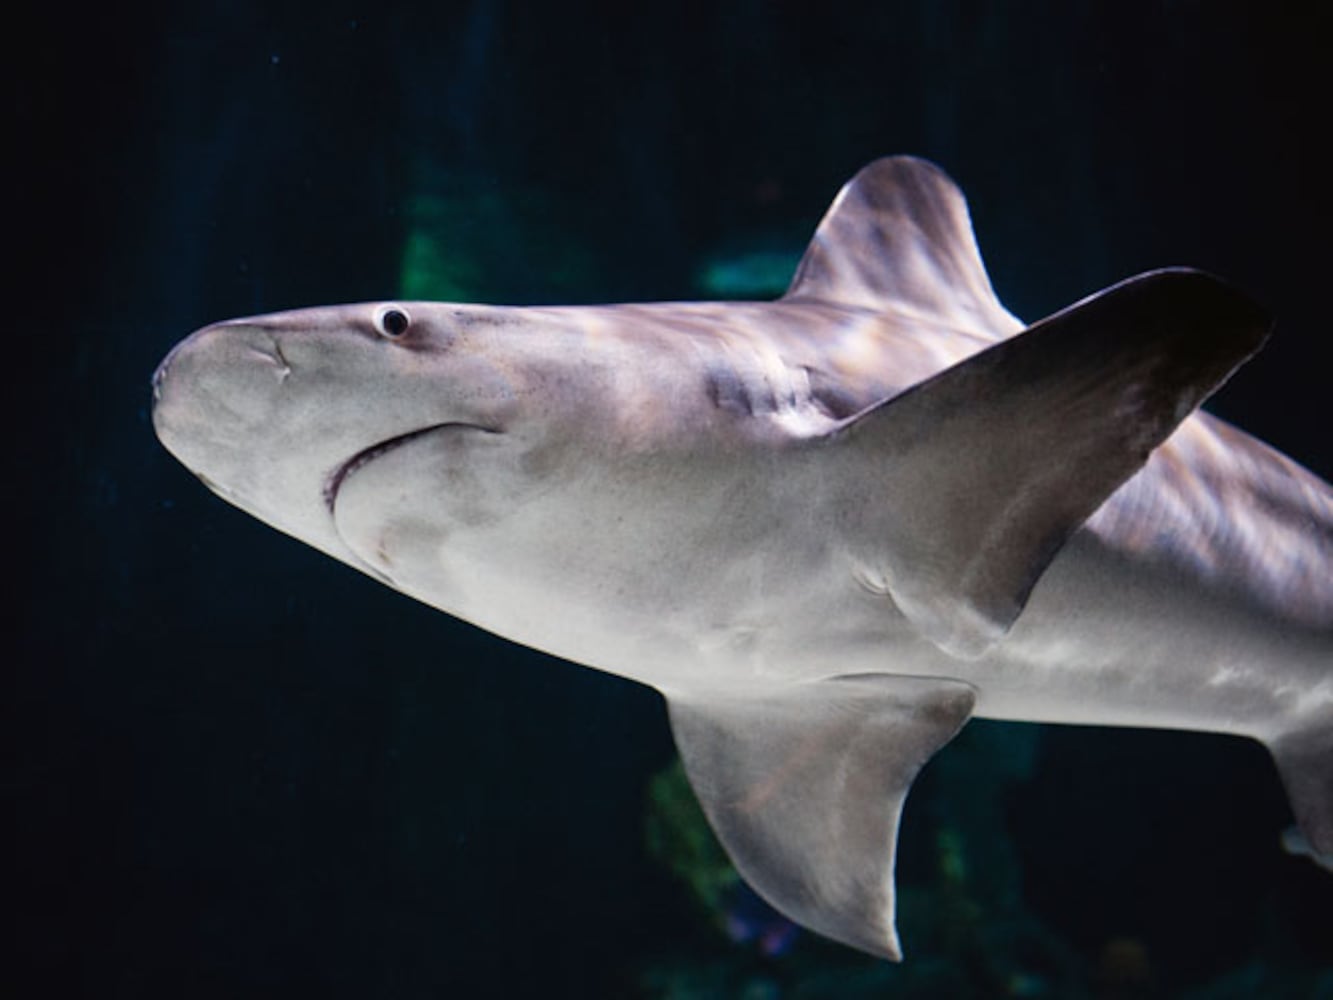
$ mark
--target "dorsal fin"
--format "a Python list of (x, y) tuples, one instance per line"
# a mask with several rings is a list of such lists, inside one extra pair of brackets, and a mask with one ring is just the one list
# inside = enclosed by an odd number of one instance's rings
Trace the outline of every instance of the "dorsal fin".
[(965, 198), (959, 188), (934, 164), (912, 157), (888, 157), (870, 163), (843, 187), (819, 225), (784, 298), (788, 300), (814, 300), (873, 309), (896, 308), (932, 317), (947, 325), (1001, 337), (1017, 332), (1024, 326), (999, 303), (991, 287), (974, 237)]

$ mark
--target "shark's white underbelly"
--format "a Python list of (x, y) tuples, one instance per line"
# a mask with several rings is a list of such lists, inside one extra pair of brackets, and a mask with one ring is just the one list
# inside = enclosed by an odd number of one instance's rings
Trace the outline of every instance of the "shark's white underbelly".
[(1010, 633), (987, 654), (971, 661), (950, 656), (916, 632), (885, 595), (873, 593), (857, 582), (854, 561), (834, 547), (817, 563), (807, 559), (799, 578), (783, 577), (768, 560), (750, 560), (697, 575), (688, 587), (654, 586), (650, 594), (630, 592), (652, 574), (619, 581), (620, 595), (588, 594), (570, 562), (563, 578), (516, 577), (487, 568), (494, 539), (454, 537), (437, 555), (448, 567), (447, 575), (467, 581), (467, 598), (444, 609), (521, 643), (656, 687), (665, 692), (748, 692), (848, 674), (886, 674), (952, 678), (977, 689), (976, 715), (998, 719), (1215, 731), (1262, 737), (1297, 718), (1333, 712), (1333, 637), (1293, 625), (1225, 596), (1190, 589), (1178, 571), (1136, 564), (1104, 546), (1087, 530), (1075, 536), (1048, 569)]

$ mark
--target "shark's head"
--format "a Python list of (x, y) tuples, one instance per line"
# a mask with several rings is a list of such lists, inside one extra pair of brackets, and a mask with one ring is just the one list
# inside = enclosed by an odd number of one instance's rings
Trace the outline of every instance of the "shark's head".
[(502, 310), (431, 303), (380, 303), (301, 310), (215, 324), (195, 332), (164, 359), (153, 377), (153, 422), (161, 442), (216, 493), (267, 523), (384, 580), (391, 576), (372, 550), (354, 504), (340, 504), (360, 476), (369, 479), (378, 463), (391, 462), (400, 449), (431, 448), (431, 473), (440, 487), (434, 501), (465, 519), (487, 485), (514, 489), (515, 451), (533, 449), (523, 416), (534, 391), (531, 368), (513, 363), (513, 349), (500, 350), (500, 343), (513, 339)]

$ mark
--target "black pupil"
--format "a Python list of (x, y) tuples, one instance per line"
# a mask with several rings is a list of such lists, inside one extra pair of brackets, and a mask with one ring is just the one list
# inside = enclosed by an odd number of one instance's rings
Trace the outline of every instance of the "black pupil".
[(408, 317), (400, 310), (389, 310), (383, 316), (382, 322), (384, 330), (389, 336), (398, 337), (407, 330), (409, 323)]

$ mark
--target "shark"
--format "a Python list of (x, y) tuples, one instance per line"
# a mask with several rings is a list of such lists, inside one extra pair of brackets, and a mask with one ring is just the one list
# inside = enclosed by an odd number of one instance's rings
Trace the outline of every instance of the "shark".
[(1005, 310), (991, 287), (961, 190), (934, 164), (909, 156), (873, 161), (844, 186), (821, 221), (786, 293), (772, 302), (693, 302), (537, 307), (390, 301), (295, 310), (207, 325), (171, 349), (152, 378), (153, 422), (160, 442), (222, 499), (408, 596), (523, 645), (652, 686), (664, 695), (676, 745), (707, 818), (745, 881), (794, 923), (873, 955), (902, 958), (895, 922), (894, 856), (903, 803), (918, 772), (973, 716), (1015, 721), (1170, 728), (1247, 735), (1270, 748), (1308, 853), (1333, 855), (1333, 489), (1290, 458), (1198, 408), (1270, 336), (1271, 316), (1228, 283), (1189, 268), (1157, 270), (1118, 283), (1029, 326)]

